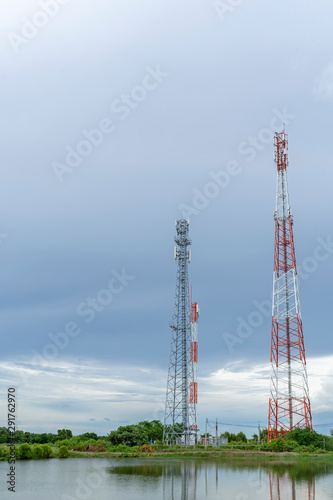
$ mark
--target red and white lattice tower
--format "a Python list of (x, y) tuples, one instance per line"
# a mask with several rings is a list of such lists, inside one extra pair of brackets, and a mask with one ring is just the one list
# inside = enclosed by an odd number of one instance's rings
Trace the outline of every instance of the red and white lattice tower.
[(190, 403), (197, 405), (198, 399), (197, 371), (198, 357), (198, 326), (199, 308), (197, 302), (192, 303), (192, 290), (191, 293), (191, 339), (190, 360), (192, 365), (193, 375), (193, 382), (190, 383)]
[(277, 189), (275, 219), (275, 243), (273, 289), (272, 327), (271, 344), (271, 393), (269, 402), (268, 441), (286, 434), (297, 427), (301, 428), (312, 427), (312, 421), (309, 394), (302, 323), (300, 305), (293, 233), (293, 220), (289, 200), (287, 177), (287, 168), (289, 161), (287, 136), (284, 130), (280, 133), (276, 133), (274, 143), (276, 148), (275, 159), (277, 166)]

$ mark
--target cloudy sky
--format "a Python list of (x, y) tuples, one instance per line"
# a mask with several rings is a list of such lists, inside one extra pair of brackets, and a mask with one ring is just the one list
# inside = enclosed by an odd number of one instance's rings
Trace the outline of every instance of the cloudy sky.
[[(76, 433), (88, 430), (103, 434), (121, 424), (163, 417), (176, 267), (173, 257), (174, 220), (184, 214), (190, 217), (192, 245), (191, 281), (201, 312), (199, 327), (199, 422), (202, 429), (206, 418), (242, 425), (266, 424), (269, 392), (270, 321), (274, 233), (273, 216), (276, 174), (273, 159), (273, 132), (286, 123), (290, 153), (289, 186), (295, 224), (295, 241), (300, 280), (300, 292), (314, 424), (318, 430), (328, 432), (333, 421), (333, 356), (331, 310), (333, 260), (332, 197), (333, 47), (331, 23), (333, 7), (328, 0), (269, 1), (265, 0), (189, 0), (164, 2), (153, 0), (2, 0), (0, 9), (1, 91), (1, 143), (0, 298), (2, 333), (0, 368), (1, 421), (6, 425), (6, 387), (15, 386), (19, 394), (18, 427), (33, 431), (55, 431), (66, 426)], [(238, 335), (246, 330), (246, 340)], [(254, 430), (242, 428), (250, 436)]]

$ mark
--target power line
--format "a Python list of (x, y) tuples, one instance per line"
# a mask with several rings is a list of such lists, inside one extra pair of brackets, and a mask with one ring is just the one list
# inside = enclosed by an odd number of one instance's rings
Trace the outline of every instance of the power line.
[[(256, 425), (252, 425), (240, 424), (228, 423), (222, 422), (218, 422), (219, 425), (231, 426), (236, 427), (256, 428), (259, 427)], [(208, 421), (210, 425), (215, 425), (216, 423), (217, 422)]]
[[(234, 423), (218, 422), (219, 426), (220, 425), (244, 428), (256, 428), (257, 430), (258, 426), (256, 425), (244, 424)], [(313, 424), (313, 427), (332, 427), (333, 429), (333, 423), (323, 423), (319, 424)], [(215, 423), (217, 422), (208, 420), (208, 424), (214, 426), (217, 424)]]

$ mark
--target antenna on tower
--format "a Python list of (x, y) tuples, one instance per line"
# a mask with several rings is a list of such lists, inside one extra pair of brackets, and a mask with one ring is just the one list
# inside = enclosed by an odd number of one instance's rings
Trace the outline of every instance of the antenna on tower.
[(275, 242), (273, 292), (272, 327), (271, 338), (271, 387), (269, 405), (268, 434), (268, 441), (283, 436), (297, 427), (301, 428), (312, 427), (312, 422), (303, 334), (293, 233), (293, 220), (290, 207), (287, 177), (288, 155), (288, 138), (284, 128), (281, 133), (275, 133), (274, 143), (276, 148), (277, 182), (276, 209), (274, 213), (275, 225)]

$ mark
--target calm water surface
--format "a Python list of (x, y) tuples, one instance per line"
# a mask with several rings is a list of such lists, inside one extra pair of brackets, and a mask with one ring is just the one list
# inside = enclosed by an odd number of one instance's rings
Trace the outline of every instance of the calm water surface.
[(333, 464), (303, 463), (288, 465), (255, 464), (255, 462), (211, 460), (173, 459), (76, 459), (18, 462), (16, 466), (17, 478), (16, 494), (7, 491), (6, 475), (9, 471), (7, 462), (0, 462), (0, 499), (31, 500), (186, 500), (325, 500), (333, 499)]

